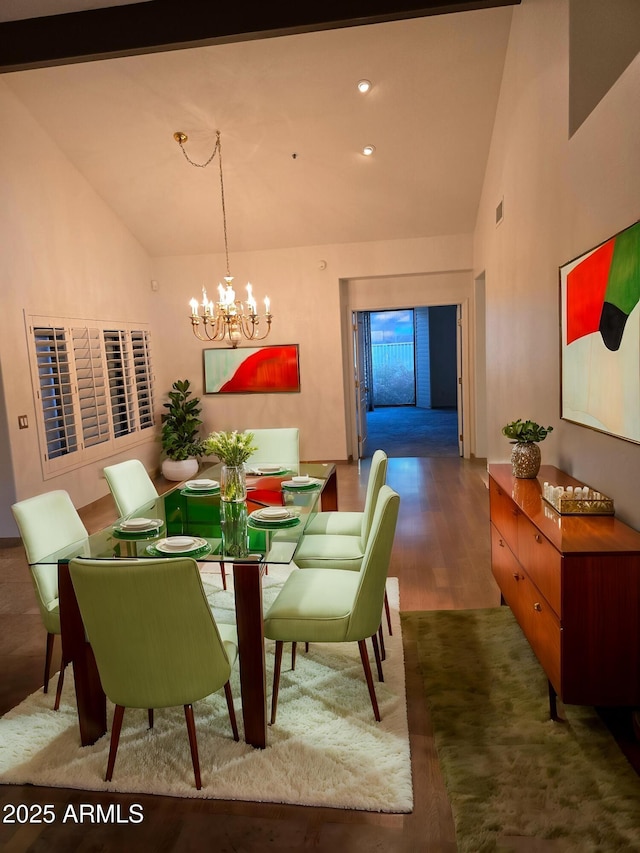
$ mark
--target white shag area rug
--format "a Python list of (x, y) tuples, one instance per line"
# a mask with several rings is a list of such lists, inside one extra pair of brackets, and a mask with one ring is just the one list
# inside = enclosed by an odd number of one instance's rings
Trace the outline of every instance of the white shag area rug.
[[(387, 588), (391, 608), (393, 635), (389, 636), (384, 622), (386, 659), (383, 663), (385, 683), (378, 682), (372, 655), (372, 668), (382, 721), (375, 723), (361, 664), (357, 644), (311, 644), (308, 654), (299, 645), (295, 671), (290, 671), (290, 644), (285, 646), (276, 724), (268, 728), (268, 748), (257, 751), (242, 741), (242, 719), (237, 664), (231, 679), (241, 741), (233, 742), (223, 690), (194, 704), (203, 787), (199, 792), (195, 787), (183, 708), (156, 709), (154, 729), (149, 731), (146, 710), (126, 709), (113, 780), (104, 782), (113, 706), (108, 704), (108, 733), (92, 746), (80, 747), (72, 669), (67, 671), (60, 710), (52, 711), (58, 674), (52, 678), (48, 695), (39, 690), (0, 719), (0, 783), (21, 784), (184, 797), (271, 802), (391, 812), (411, 812), (413, 800), (397, 578), (389, 578)], [(219, 574), (203, 574), (203, 581), (217, 621), (234, 622), (232, 579), (228, 591), (223, 591)], [(272, 565), (263, 580), (265, 613), (291, 569)], [(270, 702), (274, 642), (267, 641), (267, 689)]]

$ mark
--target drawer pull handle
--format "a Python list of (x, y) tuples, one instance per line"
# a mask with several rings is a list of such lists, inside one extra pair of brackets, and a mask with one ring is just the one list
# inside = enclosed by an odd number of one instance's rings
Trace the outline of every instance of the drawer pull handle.
[(516, 572), (513, 573), (513, 578), (517, 581), (521, 580), (520, 579), (520, 577), (518, 573)]
[(540, 603), (539, 602), (535, 602), (533, 606), (534, 611), (539, 612), (543, 611), (542, 610), (542, 607)]
[(534, 537), (536, 542), (540, 543), (542, 540), (541, 541), (541, 537), (539, 534), (535, 534)]
[(505, 547), (504, 542), (501, 538), (499, 541), (499, 547)]

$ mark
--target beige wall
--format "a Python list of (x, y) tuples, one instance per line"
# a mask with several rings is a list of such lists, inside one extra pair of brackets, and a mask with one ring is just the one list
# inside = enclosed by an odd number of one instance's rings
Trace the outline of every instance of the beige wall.
[[(502, 425), (520, 416), (555, 425), (554, 433), (541, 446), (544, 458), (614, 498), (618, 515), (640, 528), (637, 488), (640, 470), (640, 447), (560, 420), (559, 309), (559, 266), (640, 218), (640, 107), (640, 55), (634, 60), (570, 140), (568, 125), (568, 57), (569, 0), (525, 0), (515, 8), (501, 94), (477, 225), (474, 257), (475, 275), (486, 274), (487, 359), (487, 428), (489, 461), (508, 461), (511, 447), (499, 431)], [(494, 210), (504, 197), (504, 221), (496, 227)]]
[[(309, 460), (341, 460), (349, 456), (349, 403), (343, 379), (343, 359), (350, 356), (344, 349), (343, 328), (346, 313), (358, 307), (379, 308), (385, 277), (392, 277), (393, 299), (386, 307), (457, 303), (461, 295), (471, 291), (470, 272), (438, 276), (439, 271), (471, 268), (472, 244), (470, 234), (451, 237), (309, 247), (284, 250), (233, 254), (230, 260), (236, 292), (241, 292), (250, 279), (259, 303), (268, 294), (274, 315), (273, 330), (266, 343), (297, 343), (300, 347), (301, 394), (241, 395), (210, 395), (203, 397), (203, 416), (207, 430), (267, 426), (299, 425), (301, 433), (301, 458)], [(197, 393), (202, 393), (202, 350), (217, 345), (200, 343), (193, 337), (188, 319), (190, 296), (200, 297), (203, 284), (213, 293), (224, 270), (222, 256), (192, 256), (153, 259), (153, 277), (159, 282), (153, 310), (158, 390), (167, 389), (175, 379), (190, 378)], [(343, 300), (340, 281), (358, 278), (354, 305)]]
[[(150, 266), (146, 253), (0, 80), (0, 113), (3, 130), (0, 184), (2, 203), (0, 209), (2, 308), (0, 315), (0, 360), (4, 390), (7, 440), (0, 444), (2, 479), (1, 483), (0, 536), (17, 535), (9, 507), (12, 502), (53, 488), (66, 488), (79, 507), (107, 492), (100, 470), (109, 460), (45, 481), (42, 476), (24, 318), (29, 313), (70, 317), (149, 321)], [(138, 449), (146, 463), (156, 462), (157, 446), (148, 444)], [(18, 415), (28, 415), (29, 429), (18, 430)]]

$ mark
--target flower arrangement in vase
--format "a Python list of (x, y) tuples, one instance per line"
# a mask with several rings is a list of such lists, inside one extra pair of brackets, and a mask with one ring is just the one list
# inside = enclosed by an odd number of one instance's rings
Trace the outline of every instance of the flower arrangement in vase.
[(257, 449), (253, 444), (254, 434), (249, 432), (228, 431), (212, 432), (202, 441), (207, 455), (216, 455), (222, 463), (221, 473), (220, 494), (222, 500), (236, 502), (244, 501), (246, 497), (246, 480), (244, 464)]
[(531, 420), (518, 419), (502, 427), (502, 433), (509, 438), (514, 446), (511, 455), (512, 470), (515, 477), (523, 479), (532, 479), (536, 477), (539, 471), (541, 462), (541, 454), (538, 443), (544, 440), (553, 429), (552, 425), (544, 427)]

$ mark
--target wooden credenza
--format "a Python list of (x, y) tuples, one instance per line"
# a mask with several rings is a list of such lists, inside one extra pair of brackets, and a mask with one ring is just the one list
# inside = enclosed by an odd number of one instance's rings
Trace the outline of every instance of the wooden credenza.
[(542, 466), (537, 479), (518, 479), (513, 476), (510, 463), (489, 465), (492, 570), (504, 600), (510, 607), (546, 674), (551, 688), (565, 703), (604, 706), (640, 706), (640, 534), (612, 516), (561, 516), (542, 497), (542, 482), (573, 486), (584, 485), (553, 466)]

